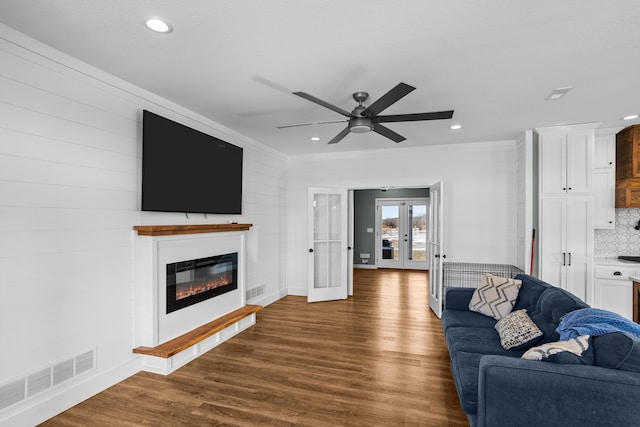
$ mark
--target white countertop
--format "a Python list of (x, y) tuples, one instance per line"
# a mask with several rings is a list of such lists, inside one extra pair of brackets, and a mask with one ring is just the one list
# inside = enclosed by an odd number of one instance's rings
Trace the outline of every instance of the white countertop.
[(594, 265), (599, 266), (621, 266), (638, 267), (640, 270), (640, 264), (632, 261), (621, 260), (617, 258), (594, 258)]

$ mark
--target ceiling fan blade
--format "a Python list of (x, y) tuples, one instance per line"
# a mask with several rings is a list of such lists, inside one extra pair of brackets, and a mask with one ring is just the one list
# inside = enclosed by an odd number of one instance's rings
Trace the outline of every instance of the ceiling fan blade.
[(381, 112), (411, 92), (416, 89), (416, 88), (404, 83), (400, 83), (393, 88), (363, 111), (361, 114), (366, 117), (371, 118), (377, 116)]
[(289, 125), (277, 126), (278, 129), (282, 129), (287, 128), (304, 126), (320, 124), (340, 123), (347, 122), (347, 120), (338, 120), (334, 121), (328, 121), (314, 122), (295, 124)]
[(304, 92), (293, 92), (293, 94), (303, 98), (307, 100), (332, 110), (338, 113), (347, 117), (352, 117), (351, 113), (341, 108), (308, 94)]
[(452, 110), (445, 111), (424, 113), (408, 114), (392, 115), (378, 116), (374, 118), (375, 121), (380, 123), (391, 122), (417, 121), (428, 120), (452, 119), (454, 111)]
[(374, 126), (373, 131), (392, 140), (397, 143), (404, 141), (406, 138), (402, 136), (388, 128), (377, 123)]
[(350, 133), (350, 130), (348, 126), (344, 129), (330, 141), (329, 140), (328, 144), (333, 144), (337, 143)]

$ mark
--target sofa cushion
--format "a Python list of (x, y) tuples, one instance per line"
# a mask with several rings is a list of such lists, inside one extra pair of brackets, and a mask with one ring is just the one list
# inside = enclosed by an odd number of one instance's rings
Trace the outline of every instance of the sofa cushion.
[(502, 347), (508, 350), (512, 348), (516, 350), (530, 347), (538, 341), (543, 334), (542, 332), (530, 318), (527, 314), (525, 309), (512, 312), (496, 323), (495, 328), (498, 333)]
[(480, 359), (484, 354), (469, 352), (459, 351), (451, 361), (451, 368), (455, 381), (456, 388), (462, 408), (465, 413), (472, 414), (477, 413), (478, 405), (478, 378)]
[(452, 327), (460, 327), (462, 326), (467, 327), (471, 326), (479, 328), (489, 328), (493, 330), (496, 322), (498, 321), (492, 318), (479, 313), (466, 310), (445, 310), (442, 315), (442, 319), (443, 329), (446, 330)]
[(480, 313), (498, 320), (502, 318), (511, 312), (517, 298), (519, 289), (522, 283), (521, 280), (500, 277), (489, 274), (485, 275), (474, 292), (469, 305), (469, 310)]
[(542, 292), (539, 298), (534, 311), (529, 315), (543, 333), (540, 343), (545, 343), (559, 341), (560, 337), (556, 330), (561, 318), (567, 313), (582, 308), (590, 307), (588, 305), (570, 293), (562, 289), (555, 287), (551, 287)]
[(520, 274), (515, 276), (515, 279), (521, 280), (522, 284), (519, 291), (517, 299), (512, 311), (523, 309), (526, 309), (529, 314), (534, 311), (538, 300), (540, 296), (544, 291), (553, 287), (552, 285), (536, 278), (525, 274)]
[(495, 329), (491, 328), (461, 327), (454, 327), (448, 329), (445, 334), (445, 337), (450, 355), (453, 358), (457, 352), (461, 351), (497, 355), (502, 355), (512, 357), (520, 357), (524, 351), (518, 351), (506, 350), (501, 346), (499, 336)]
[(614, 332), (593, 337), (594, 348), (595, 352), (595, 364), (607, 368), (636, 372), (640, 372), (640, 340), (629, 334), (622, 332)]

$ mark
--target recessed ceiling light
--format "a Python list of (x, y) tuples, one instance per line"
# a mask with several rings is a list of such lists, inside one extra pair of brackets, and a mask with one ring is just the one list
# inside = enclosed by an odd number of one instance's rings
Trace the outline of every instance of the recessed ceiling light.
[(558, 88), (554, 89), (546, 99), (547, 100), (551, 101), (558, 100), (563, 97), (566, 93), (572, 89), (572, 87), (564, 87), (562, 88)]
[(461, 129), (462, 126), (459, 124), (453, 124), (455, 125), (451, 125), (450, 128), (452, 130), (457, 130)]
[(153, 31), (161, 33), (168, 33), (173, 30), (172, 26), (159, 18), (148, 18), (145, 23), (148, 28)]
[(313, 137), (311, 137), (310, 140), (313, 141), (318, 141), (322, 138), (315, 136)]
[(636, 119), (640, 116), (637, 114), (631, 114), (633, 115), (628, 115), (621, 118), (624, 120), (631, 120)]

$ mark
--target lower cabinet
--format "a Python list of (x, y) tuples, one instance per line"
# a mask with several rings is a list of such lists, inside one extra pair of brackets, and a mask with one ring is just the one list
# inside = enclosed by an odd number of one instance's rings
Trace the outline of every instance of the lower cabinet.
[(609, 266), (604, 267), (595, 266), (595, 298), (593, 303), (593, 307), (615, 312), (633, 321), (633, 282), (628, 278), (631, 276), (636, 276), (640, 274), (640, 265), (638, 268)]
[(540, 198), (540, 213), (539, 217), (540, 237), (540, 278), (543, 280), (567, 290), (589, 304), (593, 304), (593, 218), (592, 214), (593, 200), (591, 196), (549, 196)]

